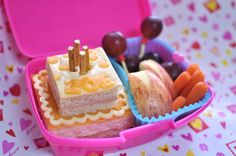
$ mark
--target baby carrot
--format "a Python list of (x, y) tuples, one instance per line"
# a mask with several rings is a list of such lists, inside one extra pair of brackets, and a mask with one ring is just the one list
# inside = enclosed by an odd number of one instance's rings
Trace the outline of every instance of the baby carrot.
[(199, 82), (197, 83), (196, 83), (190, 92), (187, 96), (186, 98), (187, 102), (187, 105), (192, 104), (198, 101), (204, 96), (208, 89), (208, 85), (204, 82)]
[(186, 70), (191, 76), (196, 70), (200, 69), (198, 64), (193, 64), (189, 65), (189, 66)]
[(188, 84), (184, 87), (180, 93), (181, 96), (186, 97), (191, 90), (194, 86), (195, 84), (202, 81), (203, 82), (205, 78), (204, 75), (201, 70), (196, 70), (193, 74), (191, 79)]
[(174, 82), (174, 88), (177, 94), (188, 84), (191, 79), (191, 75), (187, 72), (185, 71), (181, 73)]
[(185, 106), (187, 102), (185, 97), (179, 96), (172, 102), (171, 107), (172, 105), (172, 110), (175, 111), (176, 111), (180, 108), (181, 108)]

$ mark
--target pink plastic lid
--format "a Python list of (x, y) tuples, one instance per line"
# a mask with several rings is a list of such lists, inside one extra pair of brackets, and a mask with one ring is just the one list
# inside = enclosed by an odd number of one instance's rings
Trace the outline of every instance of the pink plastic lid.
[(118, 0), (73, 0), (69, 1), (65, 0), (41, 0), (37, 1), (27, 0), (4, 0), (5, 7), (14, 36), (19, 49), (25, 55), (32, 58), (57, 54), (59, 53), (66, 52), (67, 47), (73, 44), (73, 39), (80, 39), (82, 44), (86, 44), (90, 47), (100, 46), (102, 38), (108, 31), (120, 31), (127, 37), (137, 36), (140, 35), (140, 23), (145, 17), (150, 15), (150, 10), (148, 0), (128, 0), (124, 1)]

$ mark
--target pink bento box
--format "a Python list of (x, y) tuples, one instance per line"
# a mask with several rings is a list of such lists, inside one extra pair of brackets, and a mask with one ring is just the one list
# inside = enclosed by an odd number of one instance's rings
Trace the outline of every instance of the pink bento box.
[(139, 26), (143, 18), (150, 15), (150, 10), (148, 0), (131, 0), (127, 1), (113, 0), (92, 0), (82, 1), (74, 0), (69, 2), (65, 0), (61, 1), (50, 1), (44, 0), (36, 1), (26, 0), (22, 1), (18, 0), (4, 0), (5, 7), (16, 42), (21, 52), (27, 56), (34, 59), (28, 63), (26, 70), (26, 83), (31, 106), (35, 117), (41, 131), (50, 144), (56, 155), (87, 155), (94, 153), (103, 154), (109, 152), (113, 152), (145, 143), (159, 137), (168, 130), (175, 129), (184, 125), (196, 117), (209, 105), (215, 94), (210, 90), (211, 94), (211, 98), (199, 109), (177, 121), (169, 120), (165, 120), (155, 123), (144, 125), (130, 129), (121, 132), (119, 137), (95, 139), (77, 138), (68, 138), (57, 136), (46, 129), (38, 111), (37, 104), (34, 94), (32, 85), (31, 76), (40, 70), (45, 68), (45, 60), (46, 56), (62, 53), (66, 51), (66, 47), (72, 43), (74, 39), (79, 38), (83, 43), (87, 44), (91, 47), (99, 46), (103, 35), (108, 31), (118, 30), (125, 34), (126, 37), (140, 36)]

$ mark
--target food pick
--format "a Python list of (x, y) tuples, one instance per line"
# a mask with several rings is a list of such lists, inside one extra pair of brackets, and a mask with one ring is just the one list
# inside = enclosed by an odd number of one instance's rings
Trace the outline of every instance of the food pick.
[(152, 39), (158, 36), (162, 32), (163, 26), (162, 21), (156, 17), (154, 16), (150, 16), (146, 18), (142, 21), (141, 26), (141, 30), (143, 37), (142, 42), (141, 40), (141, 44), (139, 56), (140, 59), (144, 56), (146, 44), (149, 39)]

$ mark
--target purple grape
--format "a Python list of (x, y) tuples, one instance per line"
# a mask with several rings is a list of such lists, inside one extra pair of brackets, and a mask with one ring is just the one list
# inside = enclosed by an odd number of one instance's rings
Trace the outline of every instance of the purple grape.
[(125, 51), (127, 47), (127, 43), (126, 39), (121, 32), (110, 32), (108, 33), (103, 37), (102, 42), (102, 46), (106, 53), (109, 55), (113, 57), (117, 57), (121, 55)]
[(162, 32), (163, 26), (162, 21), (156, 17), (152, 16), (146, 18), (142, 21), (141, 26), (141, 31), (144, 37), (150, 39), (152, 39), (158, 36)]
[(134, 55), (129, 55), (125, 57), (125, 61), (128, 69), (130, 73), (131, 72), (134, 72), (139, 71), (139, 66), (140, 60), (138, 56)]
[(172, 62), (165, 62), (161, 64), (170, 76), (172, 79), (173, 80), (174, 80), (183, 72), (180, 66), (179, 65)]
[(150, 59), (154, 60), (159, 63), (162, 63), (163, 61), (159, 55), (158, 53), (154, 52), (148, 52), (144, 54), (143, 58), (141, 58), (141, 61)]

